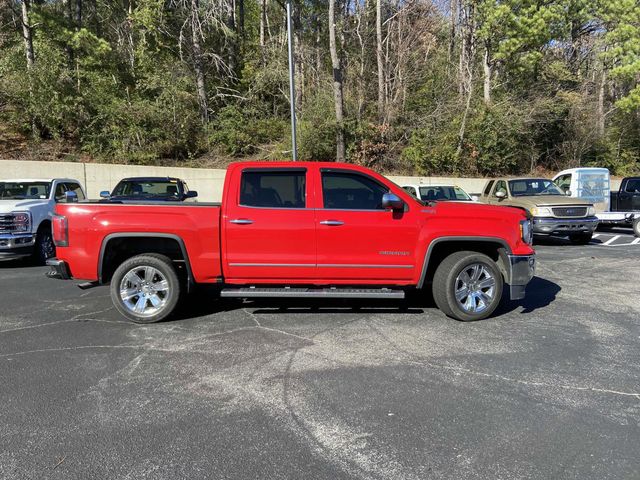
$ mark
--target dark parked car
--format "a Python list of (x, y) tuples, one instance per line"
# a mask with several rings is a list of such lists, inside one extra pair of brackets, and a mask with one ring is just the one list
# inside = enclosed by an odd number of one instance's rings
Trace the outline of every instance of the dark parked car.
[(139, 201), (180, 202), (197, 197), (197, 192), (189, 189), (185, 181), (178, 178), (168, 177), (133, 177), (123, 179), (118, 183), (111, 193), (107, 191), (101, 191), (100, 196), (107, 201), (119, 201), (123, 202), (130, 201)]

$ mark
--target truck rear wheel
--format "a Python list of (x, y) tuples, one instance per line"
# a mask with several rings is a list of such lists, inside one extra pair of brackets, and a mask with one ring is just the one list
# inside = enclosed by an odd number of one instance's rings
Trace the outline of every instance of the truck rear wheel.
[(172, 313), (178, 302), (180, 295), (180, 283), (175, 269), (170, 259), (164, 255), (154, 254), (143, 254), (128, 259), (117, 268), (111, 280), (110, 292), (113, 304), (120, 313), (128, 319), (136, 323), (152, 323), (160, 321)]
[(462, 251), (451, 254), (442, 261), (436, 270), (433, 281), (433, 296), (436, 304), (440, 310), (448, 316), (461, 321), (473, 321), (483, 319), (491, 315), (501, 302), (504, 281), (500, 272), (494, 261), (486, 255), (471, 251)]
[(633, 231), (636, 237), (640, 237), (640, 218), (636, 218), (633, 223)]

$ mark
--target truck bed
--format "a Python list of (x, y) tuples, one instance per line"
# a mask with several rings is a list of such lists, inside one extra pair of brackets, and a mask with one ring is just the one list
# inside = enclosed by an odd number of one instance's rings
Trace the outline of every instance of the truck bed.
[(107, 243), (119, 237), (134, 237), (143, 239), (147, 236), (175, 239), (188, 255), (190, 262), (188, 268), (193, 280), (198, 283), (215, 283), (222, 274), (220, 254), (220, 203), (173, 203), (144, 201), (140, 202), (115, 203), (96, 201), (88, 201), (79, 203), (57, 204), (56, 213), (67, 217), (69, 246), (58, 246), (58, 256), (65, 259), (75, 267), (72, 274), (75, 278), (93, 281), (100, 279), (102, 259)]

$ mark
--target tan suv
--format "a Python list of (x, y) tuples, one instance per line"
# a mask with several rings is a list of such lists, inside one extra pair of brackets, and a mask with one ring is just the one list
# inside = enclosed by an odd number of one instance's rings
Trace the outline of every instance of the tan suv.
[(530, 213), (533, 218), (533, 233), (540, 235), (555, 235), (568, 236), (571, 242), (577, 244), (585, 244), (589, 242), (598, 224), (598, 220), (595, 214), (595, 209), (591, 203), (578, 199), (569, 197), (550, 180), (541, 178), (501, 178), (488, 181), (481, 196), (481, 201), (489, 204), (507, 206), (520, 208)]

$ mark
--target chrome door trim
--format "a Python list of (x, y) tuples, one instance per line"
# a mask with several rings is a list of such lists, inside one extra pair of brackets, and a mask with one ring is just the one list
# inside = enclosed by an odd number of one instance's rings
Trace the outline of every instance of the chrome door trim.
[(274, 263), (229, 263), (229, 267), (308, 267), (331, 268), (396, 268), (405, 269), (414, 268), (414, 265), (400, 265), (378, 264), (296, 264)]
[(231, 219), (233, 220), (229, 220), (229, 223), (241, 225), (246, 225), (255, 223), (252, 221), (254, 220), (246, 219)]
[(321, 268), (388, 268), (402, 268), (400, 269), (414, 268), (414, 265), (400, 265), (378, 264), (318, 264), (317, 266)]
[(229, 267), (316, 267), (316, 264), (296, 264), (274, 263), (229, 263)]

